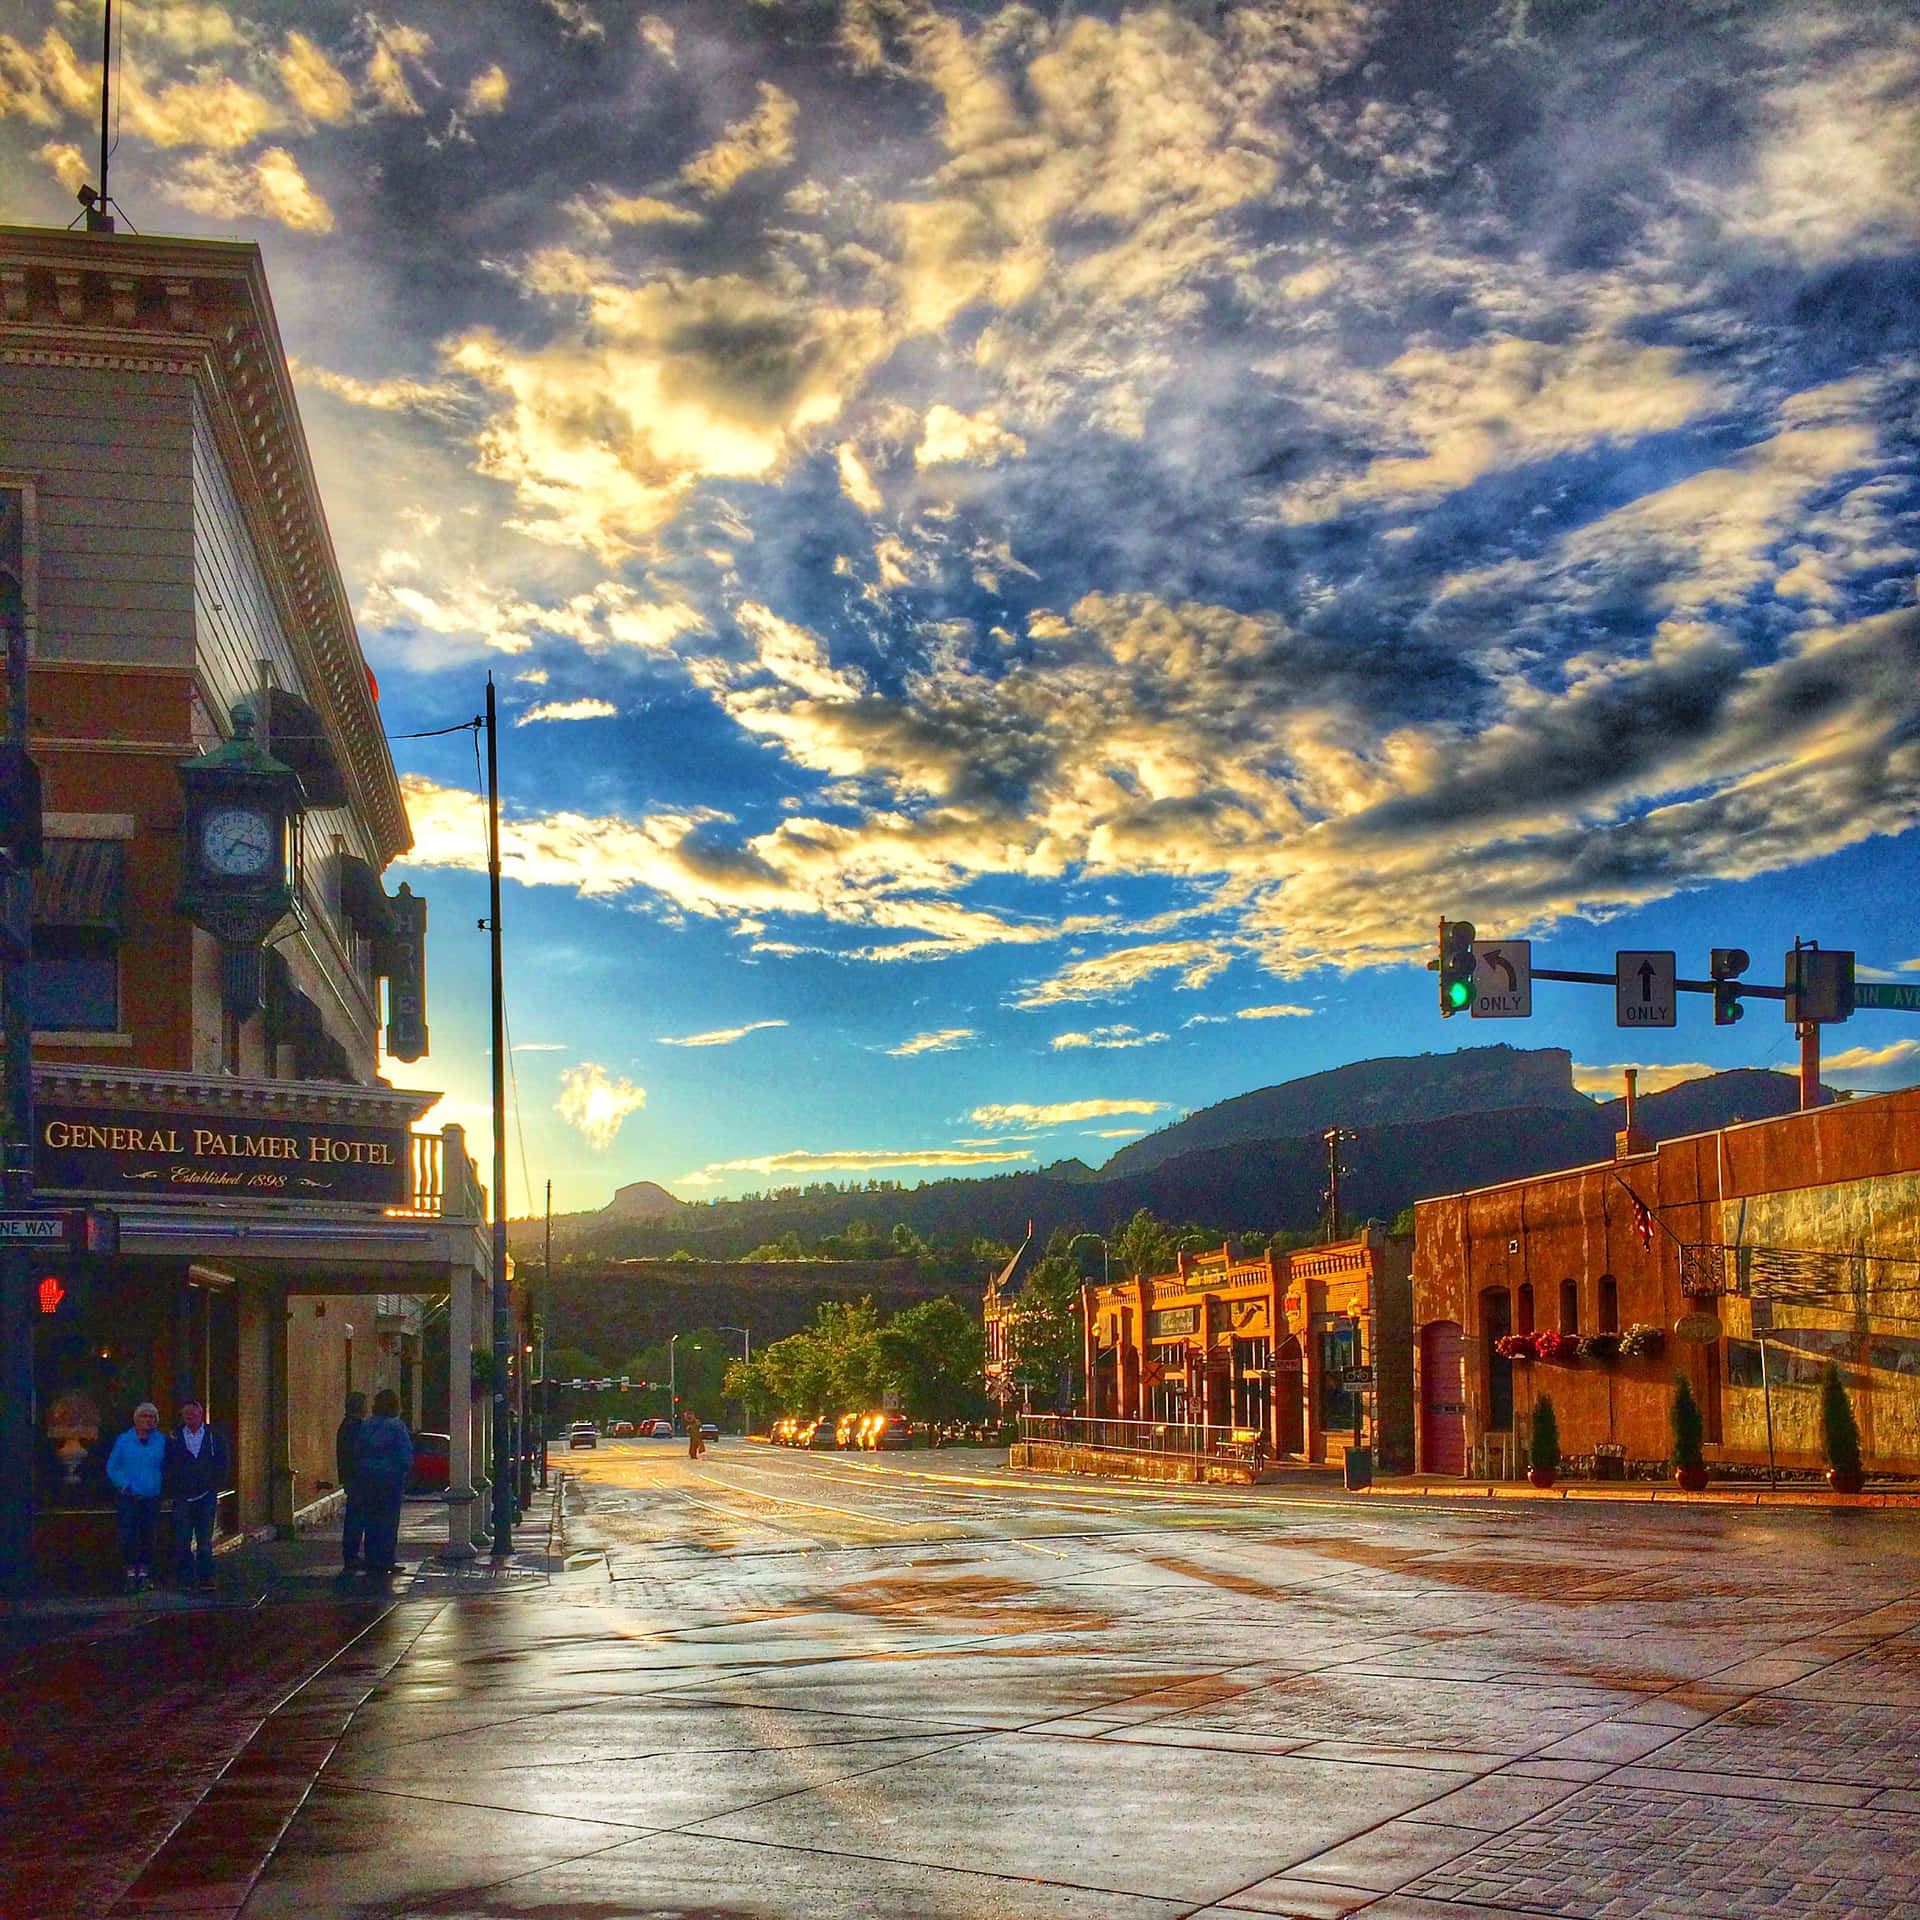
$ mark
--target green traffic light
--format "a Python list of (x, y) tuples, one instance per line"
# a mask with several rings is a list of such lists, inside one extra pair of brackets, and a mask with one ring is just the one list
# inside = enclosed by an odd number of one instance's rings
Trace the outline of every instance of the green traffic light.
[(1449, 1004), (1456, 1009), (1466, 1008), (1473, 998), (1471, 985), (1467, 981), (1455, 980), (1448, 984), (1447, 992)]

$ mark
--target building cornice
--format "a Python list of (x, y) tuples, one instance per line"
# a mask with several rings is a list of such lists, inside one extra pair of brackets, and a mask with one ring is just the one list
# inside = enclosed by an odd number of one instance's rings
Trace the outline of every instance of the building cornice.
[(194, 379), (311, 702), (341, 745), (355, 807), (369, 827), (382, 867), (412, 846), (410, 828), (324, 512), (258, 247), (246, 244), (0, 227), (0, 363), (170, 373)]
[(338, 1083), (248, 1079), (165, 1070), (35, 1061), (33, 1071), (35, 1099), (40, 1103), (158, 1112), (224, 1113), (239, 1119), (282, 1118), (390, 1127), (414, 1125), (441, 1099), (440, 1093)]

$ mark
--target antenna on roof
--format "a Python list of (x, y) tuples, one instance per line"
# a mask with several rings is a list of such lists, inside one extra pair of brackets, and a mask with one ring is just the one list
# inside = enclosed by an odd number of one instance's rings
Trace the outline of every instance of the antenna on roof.
[(111, 72), (112, 0), (104, 0), (101, 101), (99, 157), (99, 186), (81, 185), (76, 197), (85, 211), (85, 224), (87, 232), (112, 233), (117, 228), (111, 210), (115, 205), (108, 193), (109, 139), (109, 109)]

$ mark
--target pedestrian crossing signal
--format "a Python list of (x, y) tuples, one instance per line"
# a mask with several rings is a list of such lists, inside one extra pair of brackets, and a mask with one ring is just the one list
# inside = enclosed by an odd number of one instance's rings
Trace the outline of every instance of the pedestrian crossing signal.
[(37, 1292), (40, 1313), (44, 1315), (56, 1315), (70, 1292), (58, 1276), (48, 1275), (39, 1282)]

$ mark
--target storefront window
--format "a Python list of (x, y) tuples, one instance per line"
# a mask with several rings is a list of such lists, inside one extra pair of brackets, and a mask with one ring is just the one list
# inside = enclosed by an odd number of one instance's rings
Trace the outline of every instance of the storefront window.
[(1320, 1414), (1323, 1431), (1350, 1429), (1354, 1426), (1356, 1397), (1342, 1385), (1345, 1369), (1360, 1364), (1356, 1328), (1352, 1321), (1339, 1321), (1320, 1334)]
[(34, 1030), (42, 1032), (115, 1032), (119, 1030), (118, 977), (118, 934), (98, 927), (36, 927), (33, 938), (32, 1015)]

